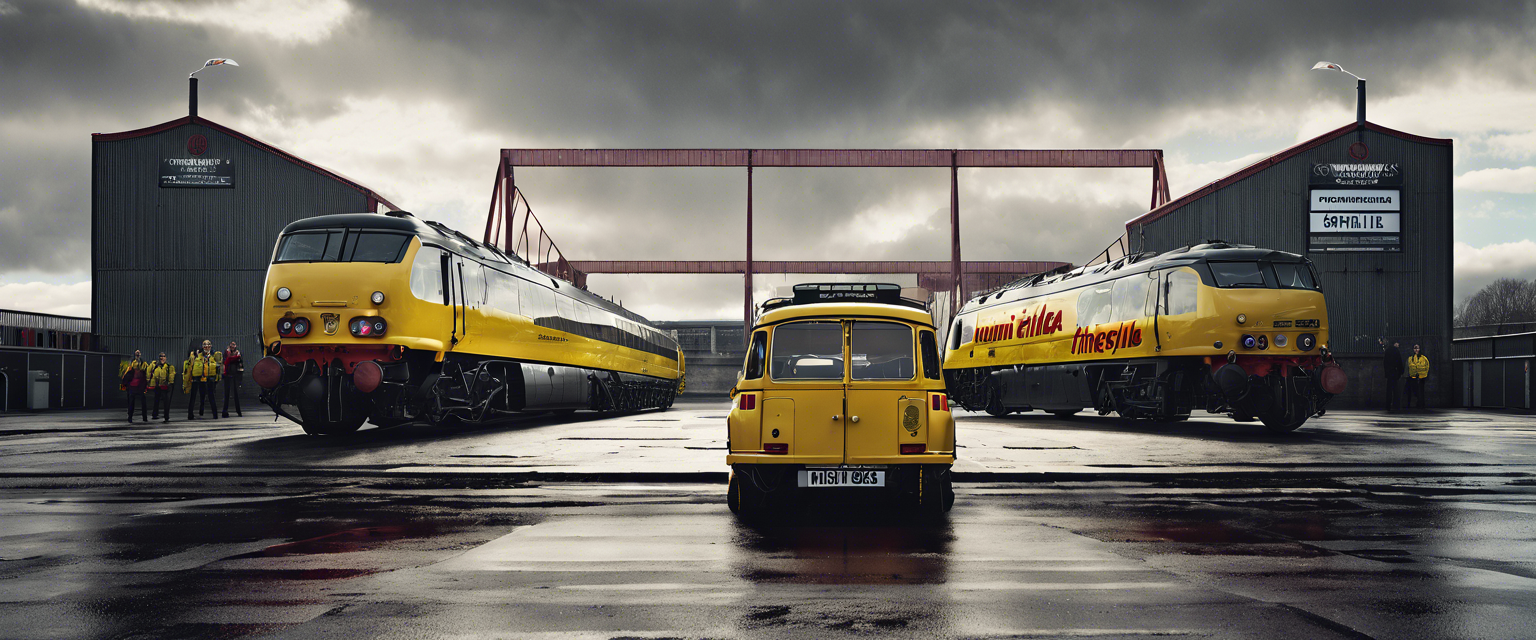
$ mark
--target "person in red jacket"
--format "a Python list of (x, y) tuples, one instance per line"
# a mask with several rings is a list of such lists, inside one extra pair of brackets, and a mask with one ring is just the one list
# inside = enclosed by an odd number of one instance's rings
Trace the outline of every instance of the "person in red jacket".
[(232, 340), (225, 351), (223, 360), (224, 396), (222, 417), (228, 419), (231, 396), (233, 395), (236, 412), (238, 416), (243, 416), (239, 397), (241, 382), (243, 375), (243, 359), (236, 343)]
[(149, 420), (146, 393), (148, 385), (148, 377), (146, 371), (148, 365), (142, 359), (141, 351), (135, 350), (133, 359), (126, 365), (121, 381), (124, 388), (127, 392), (128, 406), (128, 419), (131, 424), (135, 405), (139, 408), (142, 420), (147, 423)]

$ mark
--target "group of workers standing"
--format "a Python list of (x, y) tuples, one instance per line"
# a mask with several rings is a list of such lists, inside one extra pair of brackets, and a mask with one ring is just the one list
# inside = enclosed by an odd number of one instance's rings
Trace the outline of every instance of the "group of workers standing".
[[(161, 352), (154, 362), (144, 362), (141, 351), (135, 350), (132, 360), (120, 365), (121, 389), (127, 392), (129, 422), (132, 423), (136, 404), (143, 420), (160, 419), (170, 422), (172, 391), (179, 377), (182, 381), (183, 392), (188, 394), (187, 419), (193, 420), (211, 410), (213, 418), (229, 418), (232, 398), (236, 415), (243, 416), (239, 395), (244, 371), (243, 358), (237, 344), (232, 341), (224, 351), (213, 351), (211, 341), (204, 340), (200, 348), (189, 352), (180, 369)], [(223, 410), (219, 406), (215, 391), (222, 381), (224, 388)], [(147, 408), (147, 396), (153, 392), (153, 409)]]
[(1387, 411), (1394, 411), (1400, 408), (1398, 398), (1398, 381), (1406, 373), (1408, 377), (1404, 385), (1404, 395), (1401, 408), (1409, 408), (1417, 398), (1417, 408), (1425, 409), (1425, 382), (1429, 374), (1429, 362), (1418, 344), (1413, 346), (1413, 354), (1407, 358), (1406, 364), (1399, 348), (1401, 343), (1394, 341), (1389, 344), (1383, 338), (1380, 342), (1384, 349), (1383, 360), (1383, 373), (1386, 380), (1386, 395), (1385, 406)]

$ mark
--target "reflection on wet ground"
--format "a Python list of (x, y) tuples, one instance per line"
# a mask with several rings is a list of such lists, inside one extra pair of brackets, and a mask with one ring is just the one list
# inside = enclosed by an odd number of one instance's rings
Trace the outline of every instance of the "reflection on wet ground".
[(947, 560), (951, 535), (948, 521), (939, 524), (914, 522), (910, 513), (884, 506), (819, 505), (764, 522), (740, 524), (734, 544), (744, 552), (737, 564), (737, 574), (751, 583), (827, 584), (941, 584), (947, 581)]
[[(81, 421), (40, 426), (6, 417), (0, 440), (0, 490), (0, 638), (362, 637), (813, 638), (836, 636), (913, 638), (1152, 637), (1291, 638), (1524, 638), (1536, 622), (1536, 419), (1465, 413), (1426, 417), (1333, 416), (1291, 436), (1270, 436), (1241, 425), (1198, 421), (1166, 427), (1087, 417), (1074, 420), (961, 417), (969, 477), (949, 518), (938, 524), (912, 523), (898, 507), (830, 499), (758, 524), (741, 523), (724, 506), (724, 486), (700, 481), (700, 471), (723, 476), (717, 408), (564, 423), (535, 421), (450, 432), (387, 430), (352, 441), (304, 438), (264, 421), (116, 429)], [(655, 468), (687, 470), (663, 482)], [(636, 479), (598, 483), (596, 472)]]

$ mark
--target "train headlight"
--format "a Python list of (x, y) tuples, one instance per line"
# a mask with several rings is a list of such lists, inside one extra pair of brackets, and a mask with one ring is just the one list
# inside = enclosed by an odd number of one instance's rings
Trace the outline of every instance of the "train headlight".
[(1301, 334), (1298, 338), (1297, 346), (1301, 351), (1306, 352), (1311, 350), (1315, 345), (1315, 336), (1309, 333), (1307, 334)]
[(1244, 349), (1252, 349), (1257, 346), (1257, 342), (1254, 336), (1245, 334), (1241, 338), (1241, 344)]
[(366, 316), (354, 318), (349, 324), (350, 333), (356, 337), (371, 338), (376, 338), (383, 337), (387, 331), (387, 323), (382, 317), (373, 317)]
[(383, 303), (385, 299), (385, 294), (381, 291), (375, 291), (371, 296), (371, 300), (373, 304), (378, 305)]
[(1246, 314), (1237, 314), (1236, 321), (1238, 325), (1246, 324), (1247, 320)]
[(1269, 344), (1268, 340), (1266, 336), (1261, 334), (1257, 337), (1258, 347), (1261, 350), (1265, 350), (1268, 348)]
[(286, 287), (279, 287), (276, 292), (276, 296), (279, 301), (288, 301), (291, 297), (291, 291)]
[(1276, 334), (1273, 339), (1274, 345), (1278, 348), (1282, 348), (1286, 346), (1288, 341), (1287, 337), (1283, 334)]

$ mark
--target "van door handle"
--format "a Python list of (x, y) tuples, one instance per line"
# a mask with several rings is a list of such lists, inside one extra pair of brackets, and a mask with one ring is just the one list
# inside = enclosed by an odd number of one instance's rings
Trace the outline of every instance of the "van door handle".
[(835, 414), (832, 416), (832, 420), (837, 421), (839, 421), (841, 417), (839, 414)]
[(856, 416), (850, 416), (850, 422), (857, 423), (859, 422), (859, 417), (855, 415)]

